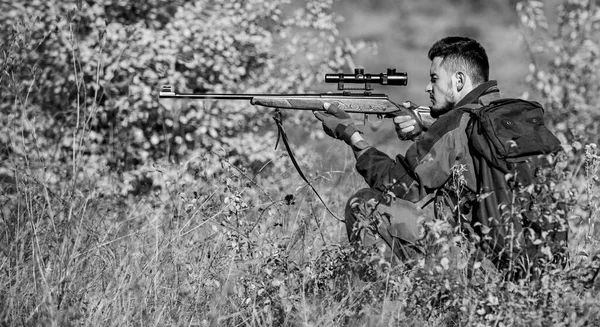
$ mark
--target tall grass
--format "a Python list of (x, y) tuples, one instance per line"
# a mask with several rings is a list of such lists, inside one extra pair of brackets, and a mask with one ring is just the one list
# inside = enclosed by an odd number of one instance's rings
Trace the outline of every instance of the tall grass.
[[(25, 168), (16, 170), (12, 192), (3, 187), (2, 282), (2, 322), (7, 325), (119, 325), (274, 326), (409, 325), (562, 325), (566, 326), (593, 325), (599, 321), (597, 262), (591, 259), (598, 243), (587, 238), (587, 231), (574, 235), (573, 243), (590, 254), (585, 258), (574, 252), (566, 269), (549, 272), (540, 279), (518, 283), (503, 281), (490, 266), (478, 279), (467, 279), (465, 256), (470, 250), (468, 245), (443, 238), (444, 228), (436, 240), (441, 250), (412, 269), (385, 261), (377, 249), (356, 249), (339, 240), (340, 224), (329, 217), (305, 188), (294, 194), (294, 203), (276, 195), (280, 186), (273, 182), (265, 183), (276, 187), (248, 186), (235, 170), (211, 183), (186, 179), (182, 166), (160, 167), (169, 173), (161, 176), (166, 189), (153, 189), (144, 196), (100, 196), (104, 191), (94, 180), (80, 181), (74, 189), (48, 187), (32, 176), (36, 172)], [(327, 183), (317, 183), (325, 199), (334, 199), (334, 212), (341, 212), (339, 188), (327, 188)]]

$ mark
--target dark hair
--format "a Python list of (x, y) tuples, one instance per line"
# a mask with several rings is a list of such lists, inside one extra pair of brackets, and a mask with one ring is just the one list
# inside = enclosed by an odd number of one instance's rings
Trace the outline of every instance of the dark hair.
[(453, 73), (460, 70), (465, 72), (472, 80), (475, 86), (480, 84), (489, 80), (489, 67), (488, 58), (485, 49), (476, 41), (467, 37), (453, 36), (449, 36), (437, 41), (431, 48), (428, 53), (428, 57), (431, 61), (436, 57), (442, 57), (442, 64), (446, 70)]

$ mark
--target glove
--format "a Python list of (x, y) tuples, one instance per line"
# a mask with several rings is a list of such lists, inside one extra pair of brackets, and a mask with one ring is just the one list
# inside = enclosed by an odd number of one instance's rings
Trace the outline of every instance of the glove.
[(406, 115), (407, 116), (396, 116), (393, 120), (397, 136), (401, 140), (408, 140), (409, 138), (408, 134), (415, 129), (416, 122), (417, 121), (410, 116)]
[(337, 103), (332, 104), (324, 103), (323, 106), (326, 112), (314, 112), (315, 117), (322, 122), (325, 133), (330, 136), (337, 139), (342, 140), (349, 145), (351, 145), (351, 136), (357, 132), (361, 133), (354, 123), (354, 122), (350, 115), (341, 109)]
[(407, 101), (401, 104), (404, 107), (411, 110), (415, 113), (418, 118), (418, 121), (412, 117), (408, 115), (403, 115), (394, 117), (393, 121), (398, 138), (402, 140), (414, 139), (417, 135), (408, 136), (410, 132), (412, 132), (417, 124), (426, 129), (431, 125), (434, 121), (429, 114), (430, 107), (420, 107), (409, 101)]

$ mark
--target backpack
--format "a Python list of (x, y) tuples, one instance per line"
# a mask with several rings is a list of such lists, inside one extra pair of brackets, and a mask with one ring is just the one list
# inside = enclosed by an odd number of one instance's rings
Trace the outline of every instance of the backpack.
[[(561, 148), (560, 142), (544, 124), (544, 110), (540, 103), (518, 99), (498, 99), (483, 107), (468, 105), (463, 109), (472, 115), (473, 129), (469, 135), (473, 149), (487, 160), (493, 166), (506, 174), (513, 173), (518, 173), (523, 164), (539, 155), (557, 153)], [(529, 176), (517, 176), (525, 185), (531, 183)], [(530, 170), (522, 170), (522, 174), (528, 174)]]
[(551, 247), (556, 254), (563, 254), (567, 239), (566, 217), (556, 220), (556, 215), (540, 214), (540, 207), (560, 207), (565, 205), (558, 203), (545, 203), (552, 200), (549, 194), (539, 194), (540, 188), (530, 187), (539, 181), (538, 175), (549, 163), (547, 159), (548, 155), (557, 153), (561, 148), (560, 142), (544, 124), (543, 108), (539, 103), (518, 99), (498, 99), (485, 106), (470, 104), (460, 108), (471, 116), (467, 130), (478, 183), (478, 198), (473, 203), (474, 214), (471, 225), (480, 237), (484, 250), (491, 254), (498, 268), (521, 267), (515, 274), (527, 274), (539, 259), (547, 259), (547, 247)]

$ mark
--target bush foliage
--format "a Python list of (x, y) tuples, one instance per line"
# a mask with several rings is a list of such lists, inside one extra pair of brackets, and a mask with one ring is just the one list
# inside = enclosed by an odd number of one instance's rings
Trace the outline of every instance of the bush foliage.
[[(324, 72), (353, 69), (353, 55), (363, 46), (339, 37), (338, 26), (342, 18), (335, 14), (332, 1), (245, 0), (241, 1), (214, 0), (84, 1), (33, 0), (0, 5), (0, 129), (0, 204), (0, 325), (85, 325), (296, 326), (411, 325), (434, 326), (575, 326), (600, 324), (598, 234), (596, 227), (598, 210), (597, 173), (600, 162), (597, 146), (598, 62), (600, 12), (594, 1), (564, 0), (557, 9), (557, 23), (546, 18), (547, 9), (538, 1), (521, 1), (516, 7), (531, 56), (531, 89), (545, 99), (550, 126), (564, 140), (564, 150), (554, 158), (550, 173), (533, 188), (540, 195), (535, 212), (545, 219), (568, 215), (570, 232), (569, 257), (565, 266), (548, 265), (542, 275), (508, 281), (484, 260), (473, 262), (473, 247), (443, 221), (428, 225), (431, 252), (413, 268), (385, 259), (378, 248), (353, 247), (339, 240), (340, 226), (293, 171), (289, 162), (272, 149), (276, 138), (268, 112), (240, 102), (159, 101), (157, 94), (164, 83), (182, 91), (243, 93), (312, 92)], [(352, 170), (352, 154), (331, 148), (316, 154), (306, 150), (319, 144), (308, 142), (296, 146), (296, 154), (333, 212), (341, 212), (349, 190), (361, 188), (362, 179)], [(302, 129), (310, 115), (285, 114), (302, 137), (312, 134)], [(567, 212), (556, 203), (568, 203)]]
[(598, 143), (598, 112), (597, 108), (600, 98), (600, 78), (598, 73), (600, 69), (600, 10), (593, 1), (583, 0), (570, 0), (561, 2), (557, 9), (556, 24), (549, 25), (542, 1), (523, 1), (517, 6), (525, 31), (524, 35), (526, 39), (531, 60), (529, 81), (532, 85), (534, 90), (538, 91), (546, 102), (547, 115), (558, 133), (566, 143), (577, 141)]
[(159, 100), (157, 94), (161, 85), (174, 85), (179, 91), (261, 93), (304, 92), (314, 84), (323, 71), (338, 71), (348, 66), (355, 46), (337, 37), (336, 23), (340, 20), (331, 11), (331, 1), (308, 1), (300, 8), (288, 1), (150, 1), (139, 3), (108, 1), (32, 1), (27, 4), (12, 4), (3, 14), (5, 24), (0, 28), (3, 49), (2, 110), (9, 117), (2, 122), (2, 128), (29, 129), (16, 122), (34, 119), (45, 135), (23, 148), (12, 147), (12, 143), (30, 142), (25, 139), (3, 140), (3, 149), (22, 158), (37, 148), (53, 147), (57, 156), (88, 159), (119, 171), (133, 170), (150, 161), (163, 158), (173, 163), (191, 155), (200, 156), (224, 147), (230, 156), (241, 164), (264, 163), (273, 158), (273, 130), (264, 131), (269, 118), (266, 112), (243, 103), (177, 103)]

